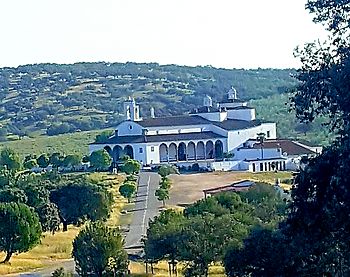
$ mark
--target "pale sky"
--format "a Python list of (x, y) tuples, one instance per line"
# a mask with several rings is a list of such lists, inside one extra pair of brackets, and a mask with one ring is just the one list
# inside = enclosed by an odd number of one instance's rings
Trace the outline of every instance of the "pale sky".
[(299, 61), (293, 57), (293, 50), (296, 46), (325, 36), (322, 27), (312, 23), (312, 17), (304, 10), (305, 0), (128, 0), (0, 0), (0, 67), (46, 62), (55, 63), (94, 62), (100, 61), (113, 62), (157, 62), (161, 64), (200, 65), (208, 65), (227, 68), (282, 68), (299, 67)]

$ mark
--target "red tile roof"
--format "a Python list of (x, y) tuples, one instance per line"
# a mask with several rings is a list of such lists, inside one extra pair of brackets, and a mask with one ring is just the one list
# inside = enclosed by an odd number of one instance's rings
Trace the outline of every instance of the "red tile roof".
[[(273, 148), (280, 148), (282, 149), (282, 153), (287, 153), (287, 155), (308, 155), (315, 154), (315, 152), (309, 149), (307, 146), (297, 142), (290, 140), (267, 140), (263, 142), (263, 147), (264, 149)], [(260, 149), (261, 147), (260, 143), (255, 143), (253, 147), (257, 149)]]

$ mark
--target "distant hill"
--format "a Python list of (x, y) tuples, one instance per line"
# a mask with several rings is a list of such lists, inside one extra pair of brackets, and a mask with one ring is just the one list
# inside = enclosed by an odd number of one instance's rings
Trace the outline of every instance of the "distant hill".
[(291, 76), (295, 70), (261, 69), (252, 70), (236, 69), (221, 69), (210, 67), (192, 67), (172, 65), (166, 65), (162, 66), (155, 63), (104, 63), (80, 63), (68, 65), (52, 64), (41, 64), (20, 66), (16, 68), (0, 68), (0, 75), (0, 132), (0, 138), (4, 139), (7, 133), (23, 136), (28, 135), (33, 136), (44, 133), (50, 135), (112, 127), (116, 125), (122, 118), (122, 102), (129, 96), (135, 97), (141, 106), (141, 114), (147, 118), (151, 106), (155, 107), (156, 116), (160, 116), (183, 113), (201, 104), (203, 97), (207, 94), (211, 96), (214, 101), (220, 101), (231, 86), (235, 87), (239, 93), (239, 98), (247, 100), (265, 98), (284, 93), (287, 89), (293, 87), (296, 82)]

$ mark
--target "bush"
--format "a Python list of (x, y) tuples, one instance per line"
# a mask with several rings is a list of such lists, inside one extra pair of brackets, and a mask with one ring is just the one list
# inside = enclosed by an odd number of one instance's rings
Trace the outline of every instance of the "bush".
[(71, 126), (67, 123), (63, 123), (61, 124), (53, 124), (49, 127), (47, 129), (46, 134), (50, 136), (61, 134), (68, 133), (72, 130)]
[(127, 254), (123, 248), (123, 238), (118, 229), (114, 228), (109, 228), (99, 221), (88, 225), (80, 232), (73, 242), (73, 249), (72, 254), (76, 264), (76, 270), (80, 276), (122, 276), (126, 273), (128, 265), (128, 258)]
[(199, 171), (200, 168), (198, 163), (196, 163), (192, 165), (191, 170), (194, 171)]

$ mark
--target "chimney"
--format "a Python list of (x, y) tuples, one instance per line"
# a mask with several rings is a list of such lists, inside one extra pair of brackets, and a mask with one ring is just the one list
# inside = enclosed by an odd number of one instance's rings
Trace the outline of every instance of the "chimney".
[(153, 107), (152, 108), (151, 106), (150, 111), (151, 118), (155, 118), (155, 111)]

